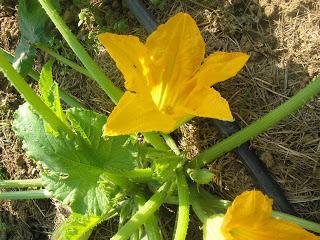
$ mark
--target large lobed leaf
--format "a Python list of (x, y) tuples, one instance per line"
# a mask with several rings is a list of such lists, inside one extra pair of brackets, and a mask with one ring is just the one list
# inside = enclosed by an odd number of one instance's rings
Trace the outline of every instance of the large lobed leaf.
[(23, 146), (26, 150), (28, 155), (39, 163), (44, 169), (42, 176), (47, 189), (52, 192), (54, 197), (66, 204), (69, 204), (74, 212), (84, 214), (101, 215), (110, 204), (110, 202), (119, 192), (119, 188), (116, 184), (117, 179), (121, 180), (123, 175), (129, 170), (133, 170), (136, 166), (135, 158), (137, 154), (136, 148), (124, 136), (105, 139), (101, 136), (103, 124), (106, 122), (106, 117), (90, 111), (81, 109), (71, 109), (67, 111), (67, 116), (71, 123), (78, 133), (79, 139), (70, 139), (61, 133), (57, 137), (45, 131), (43, 120), (31, 111), (28, 104), (22, 104), (16, 113), (13, 127), (17, 136), (23, 139)]

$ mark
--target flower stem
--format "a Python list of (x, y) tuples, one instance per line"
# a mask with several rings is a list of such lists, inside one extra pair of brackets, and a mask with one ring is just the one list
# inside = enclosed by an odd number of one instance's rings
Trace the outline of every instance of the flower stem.
[(35, 45), (36, 48), (41, 49), (41, 50), (55, 58), (61, 62), (67, 65), (77, 71), (90, 78), (92, 78), (88, 71), (83, 67), (68, 59), (64, 57), (53, 51), (43, 44), (41, 43), (39, 43)]
[(256, 121), (245, 128), (222, 141), (201, 153), (192, 161), (190, 163), (188, 167), (191, 168), (200, 168), (213, 161), (225, 153), (230, 151), (237, 147), (246, 142), (257, 135), (265, 131), (269, 128), (283, 119), (304, 105), (314, 97), (320, 93), (320, 77), (318, 77), (314, 80), (307, 86), (290, 99), (275, 109)]
[(67, 133), (71, 137), (75, 136), (70, 128), (60, 120), (42, 100), (24, 80), (16, 71), (12, 66), (0, 52), (0, 69), (25, 99), (33, 108), (46, 122), (50, 124), (52, 128), (59, 132), (61, 130)]
[(50, 193), (50, 192), (45, 189), (40, 189), (42, 190), (21, 191), (5, 192), (0, 192), (0, 199), (3, 200), (18, 200), (35, 199), (43, 199), (50, 198), (52, 197)]
[(152, 181), (153, 173), (153, 172), (151, 168), (147, 168), (143, 169), (138, 169), (132, 170), (125, 172), (124, 178), (125, 177), (133, 180), (133, 182), (138, 183), (146, 183), (150, 182), (151, 179)]
[(19, 188), (36, 187), (41, 187), (43, 186), (42, 179), (40, 178), (36, 179), (31, 179), (13, 180), (0, 180), (0, 188)]
[(185, 175), (182, 168), (180, 168), (176, 170), (177, 182), (178, 193), (179, 199), (178, 216), (175, 229), (174, 240), (183, 240), (186, 238), (189, 220), (189, 213), (190, 203), (189, 194), (189, 190)]
[[(144, 224), (144, 226), (148, 239), (157, 240), (161, 240), (161, 233), (156, 216), (153, 213)], [(139, 206), (139, 208), (143, 206), (145, 203), (146, 202), (144, 197), (142, 194), (138, 194), (135, 196), (135, 200)]]
[(180, 151), (176, 144), (176, 143), (172, 137), (168, 134), (162, 134), (162, 136), (164, 139), (167, 145), (168, 146), (169, 146), (172, 151), (177, 155), (180, 155)]
[(297, 217), (284, 213), (278, 211), (274, 211), (273, 210), (272, 215), (274, 218), (278, 218), (287, 221), (289, 221), (298, 225), (308, 230), (318, 233), (320, 233), (320, 224), (307, 220)]
[(154, 212), (159, 208), (171, 191), (170, 190), (172, 185), (172, 181), (167, 181), (169, 182), (164, 183), (147, 202), (137, 211), (125, 225), (121, 227), (117, 233), (110, 239), (113, 240), (124, 240), (129, 238), (134, 232), (138, 230), (141, 225), (145, 223)]
[(146, 141), (150, 143), (155, 149), (160, 150), (166, 151), (170, 150), (170, 149), (166, 143), (161, 137), (160, 135), (154, 132), (145, 132), (147, 133), (143, 133), (143, 135)]
[(83, 64), (89, 73), (100, 86), (108, 95), (114, 103), (118, 102), (123, 93), (120, 89), (115, 86), (109, 78), (105, 75), (103, 71), (95, 62), (86, 51), (58, 14), (51, 4), (49, 0), (38, 0), (51, 20), (62, 35), (63, 37)]

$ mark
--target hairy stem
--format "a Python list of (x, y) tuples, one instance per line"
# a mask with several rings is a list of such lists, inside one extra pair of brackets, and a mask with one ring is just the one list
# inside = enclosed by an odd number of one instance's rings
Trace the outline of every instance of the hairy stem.
[(20, 93), (25, 99), (42, 118), (54, 129), (59, 132), (61, 130), (67, 133), (70, 137), (74, 137), (74, 134), (70, 128), (60, 120), (32, 89), (17, 72), (3, 55), (0, 52), (0, 69), (8, 79)]
[(41, 189), (41, 190), (20, 191), (6, 192), (0, 192), (0, 199), (3, 200), (17, 200), (34, 199), (43, 199), (50, 198), (52, 197), (50, 193), (50, 192), (45, 189)]
[(42, 179), (40, 178), (36, 179), (31, 179), (13, 180), (0, 180), (0, 188), (20, 188), (37, 187), (41, 187), (43, 186)]
[(200, 168), (213, 161), (224, 154), (230, 151), (251, 139), (257, 135), (265, 131), (304, 105), (314, 97), (320, 93), (320, 77), (318, 77), (314, 80), (307, 86), (290, 99), (275, 109), (259, 119), (245, 128), (222, 141), (201, 153), (189, 164), (188, 168)]
[(139, 229), (141, 225), (145, 223), (150, 217), (161, 205), (169, 194), (171, 188), (172, 182), (170, 181), (168, 182), (167, 182), (159, 188), (151, 198), (139, 209), (125, 225), (121, 227), (117, 233), (110, 239), (113, 240), (124, 240), (129, 238), (133, 233)]
[(126, 172), (124, 177), (131, 179), (132, 179), (133, 182), (138, 183), (148, 183), (151, 179), (152, 181), (153, 176), (153, 172), (151, 168), (146, 168), (144, 169), (139, 169), (131, 170)]
[(189, 209), (190, 207), (189, 190), (188, 186), (184, 172), (182, 168), (180, 168), (176, 170), (177, 181), (178, 195), (179, 199), (178, 216), (175, 229), (174, 240), (183, 240), (186, 238), (189, 220)]
[[(157, 240), (161, 240), (161, 232), (158, 224), (158, 220), (156, 216), (153, 213), (149, 218), (144, 224), (144, 226), (148, 239)], [(135, 196), (135, 200), (137, 203), (139, 207), (139, 209), (144, 205), (146, 201), (143, 195), (141, 194), (139, 194)]]

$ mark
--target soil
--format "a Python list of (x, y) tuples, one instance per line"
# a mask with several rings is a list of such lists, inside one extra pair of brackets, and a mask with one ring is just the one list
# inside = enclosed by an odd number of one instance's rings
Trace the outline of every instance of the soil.
[[(206, 43), (207, 54), (217, 51), (246, 51), (251, 57), (245, 68), (234, 78), (215, 86), (229, 102), (234, 116), (242, 128), (253, 122), (288, 99), (320, 73), (320, 3), (316, 0), (238, 0), (218, 1), (204, 0), (198, 1), (189, 0), (185, 1), (165, 1), (158, 7), (145, 2), (159, 23), (165, 22), (168, 18), (178, 12), (189, 12), (197, 22)], [(271, 129), (251, 140), (251, 147), (256, 151), (299, 214), (304, 218), (320, 222), (320, 98), (317, 97), (301, 109)], [(120, 1), (91, 1), (90, 14), (79, 28), (77, 16), (83, 6), (73, 6), (66, 0), (63, 16), (86, 48), (118, 86), (123, 86), (123, 78), (105, 51), (97, 42), (94, 36), (105, 27), (111, 28), (125, 16), (128, 26), (121, 33), (136, 35), (144, 39), (148, 36), (132, 15), (122, 6)], [(67, 215), (67, 211), (57, 203), (50, 200), (6, 201), (0, 203), (0, 239), (48, 239), (55, 226), (62, 222)], [(8, 179), (38, 178), (37, 166), (23, 152), (20, 141), (16, 139), (11, 129), (13, 113), (23, 101), (14, 89), (1, 74), (0, 80), (0, 163), (4, 177)], [(234, 153), (228, 153), (207, 167), (215, 174), (211, 188), (225, 198), (231, 200), (244, 190), (258, 188)], [(88, 107), (106, 114), (111, 113), (113, 105), (110, 101), (94, 82), (78, 74), (61, 64), (55, 64), (55, 77), (61, 87), (76, 97)], [(199, 153), (221, 139), (211, 120), (202, 118), (196, 118), (173, 133), (181, 149), (187, 152), (187, 156), (191, 159)], [(0, 46), (13, 54), (19, 38), (16, 7), (16, 1), (3, 1), (0, 10)], [(172, 206), (167, 206), (161, 210), (161, 226), (170, 238), (175, 219)], [(91, 239), (108, 239), (117, 228), (115, 222), (108, 222), (103, 224), (94, 231)], [(200, 239), (201, 234), (197, 220), (193, 215), (188, 234), (188, 239)], [(73, 61), (78, 61), (62, 40), (54, 45), (56, 50)], [(39, 68), (49, 57), (39, 51), (36, 68)]]

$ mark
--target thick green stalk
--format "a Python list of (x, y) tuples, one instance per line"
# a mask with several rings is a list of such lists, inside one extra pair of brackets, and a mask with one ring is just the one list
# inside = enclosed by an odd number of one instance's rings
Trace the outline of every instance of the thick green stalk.
[(138, 169), (127, 171), (124, 175), (124, 177), (131, 179), (132, 179), (133, 182), (138, 183), (147, 183), (151, 181), (153, 177), (153, 172), (151, 168), (147, 168), (143, 169)]
[(175, 229), (174, 240), (183, 240), (186, 238), (189, 220), (189, 210), (190, 206), (189, 191), (188, 185), (184, 172), (182, 168), (180, 168), (176, 170), (177, 181), (178, 195), (179, 199), (178, 216)]
[(41, 43), (37, 44), (36, 43), (35, 47), (41, 49), (41, 50), (55, 58), (61, 62), (67, 65), (77, 71), (90, 78), (92, 78), (88, 71), (83, 67), (64, 57), (53, 51), (43, 44)]
[(61, 34), (88, 71), (90, 75), (95, 79), (100, 86), (108, 95), (114, 103), (118, 102), (123, 94), (121, 90), (115, 86), (110, 79), (106, 76), (102, 70), (90, 56), (67, 26), (65, 23), (55, 10), (51, 4), (49, 0), (39, 0), (39, 2), (42, 6), (47, 14)]
[(42, 179), (40, 178), (36, 179), (31, 179), (13, 180), (0, 180), (0, 188), (20, 188), (37, 187), (43, 187)]
[(34, 199), (43, 199), (50, 198), (52, 197), (50, 193), (50, 192), (45, 189), (40, 189), (42, 190), (21, 191), (5, 192), (0, 192), (0, 200), (17, 200)]
[[(144, 224), (144, 226), (148, 239), (157, 240), (161, 240), (161, 231), (159, 227), (157, 218), (153, 213), (149, 218)], [(137, 194), (134, 199), (139, 207), (139, 209), (144, 205), (146, 201), (143, 195), (141, 194)]]
[(140, 208), (125, 225), (121, 227), (117, 233), (110, 239), (113, 240), (125, 240), (129, 238), (133, 233), (139, 229), (141, 225), (145, 223), (150, 217), (161, 205), (169, 194), (171, 188), (172, 182), (170, 181), (168, 182), (167, 182), (157, 190), (153, 196)]
[(277, 211), (273, 211), (272, 214), (273, 217), (294, 223), (308, 230), (318, 233), (320, 233), (320, 224), (307, 220), (297, 217), (284, 213)]
[(156, 149), (166, 151), (170, 150), (170, 149), (163, 139), (162, 139), (160, 135), (154, 132), (145, 132), (147, 133), (143, 133), (143, 135), (146, 141), (152, 144), (152, 146)]
[(60, 120), (42, 100), (24, 80), (17, 72), (2, 54), (0, 52), (0, 69), (20, 93), (33, 108), (52, 128), (58, 131), (62, 130), (67, 133), (70, 137), (75, 136), (71, 129)]
[(257, 135), (265, 131), (304, 105), (314, 97), (320, 93), (320, 77), (318, 77), (314, 80), (307, 86), (290, 99), (275, 109), (259, 119), (245, 128), (222, 141), (201, 153), (187, 166), (190, 168), (200, 168), (211, 162), (226, 153), (230, 151), (251, 139)]
[(179, 155), (180, 154), (180, 150), (176, 144), (176, 143), (172, 137), (168, 134), (169, 135), (163, 134), (162, 135), (167, 145), (176, 155)]

